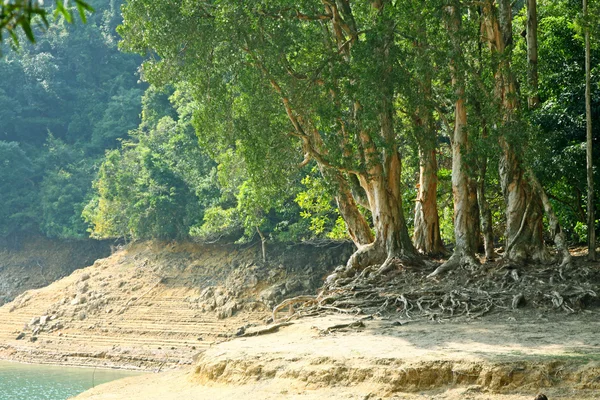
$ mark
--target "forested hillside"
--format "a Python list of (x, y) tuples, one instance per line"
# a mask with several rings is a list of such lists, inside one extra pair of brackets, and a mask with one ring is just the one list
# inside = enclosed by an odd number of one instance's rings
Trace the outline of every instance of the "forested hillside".
[(106, 149), (118, 147), (120, 139), (140, 123), (141, 97), (147, 85), (139, 82), (137, 71), (141, 58), (118, 51), (115, 28), (121, 22), (120, 0), (93, 1), (96, 12), (90, 14), (86, 24), (79, 23), (69, 24), (61, 17), (52, 21), (46, 32), (37, 32), (37, 43), (31, 44), (23, 37), (18, 50), (11, 49), (11, 42), (4, 40), (0, 62), (0, 170), (0, 235), (5, 236), (21, 231), (40, 231), (51, 237), (76, 238), (90, 236), (80, 214), (91, 196), (91, 184)]
[[(580, 1), (565, 0), (461, 2), (440, 0), (352, 2), (344, 0), (331, 1), (183, 2), (177, 6), (165, 1), (131, 0), (124, 2), (122, 26), (118, 1), (97, 1), (87, 24), (68, 25), (58, 20), (32, 45), (24, 45), (19, 52), (4, 50), (0, 65), (0, 158), (1, 234), (34, 229), (58, 237), (197, 238), (204, 240), (304, 240), (316, 238), (352, 238), (358, 249), (348, 264), (353, 267), (388, 263), (394, 259), (415, 262), (419, 253), (453, 255), (438, 273), (460, 264), (476, 264), (475, 252), (493, 260), (497, 246), (503, 246), (505, 258), (517, 261), (549, 261), (548, 245), (557, 247), (562, 265), (570, 263), (566, 245), (588, 242), (589, 211), (600, 206), (597, 195), (590, 205), (588, 168), (600, 162), (600, 3), (590, 0), (586, 14)], [(589, 124), (586, 120), (586, 36), (590, 44)]]

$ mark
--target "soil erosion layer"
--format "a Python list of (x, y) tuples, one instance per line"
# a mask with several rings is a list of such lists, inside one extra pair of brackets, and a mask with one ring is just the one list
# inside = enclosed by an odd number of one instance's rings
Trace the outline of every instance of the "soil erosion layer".
[(192, 363), (192, 356), (200, 350), (234, 335), (241, 329), (264, 322), (273, 307), (285, 297), (315, 292), (328, 272), (348, 257), (352, 250), (348, 243), (320, 246), (309, 245), (271, 246), (267, 249), (267, 263), (263, 263), (260, 246), (206, 245), (182, 243), (147, 242), (132, 245), (43, 288), (25, 292), (0, 308), (0, 358), (17, 361), (159, 370)]

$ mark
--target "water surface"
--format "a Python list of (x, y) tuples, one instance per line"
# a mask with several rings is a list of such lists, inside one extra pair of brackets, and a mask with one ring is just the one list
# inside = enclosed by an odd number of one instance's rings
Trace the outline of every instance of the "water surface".
[(85, 368), (21, 364), (0, 361), (0, 400), (63, 400), (78, 394), (97, 385), (129, 376), (137, 375), (140, 373), (128, 371)]

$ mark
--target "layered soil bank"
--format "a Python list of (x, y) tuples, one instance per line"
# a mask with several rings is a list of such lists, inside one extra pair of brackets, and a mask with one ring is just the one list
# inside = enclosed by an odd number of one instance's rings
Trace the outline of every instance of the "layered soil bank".
[(598, 399), (600, 391), (600, 324), (597, 313), (568, 317), (562, 322), (536, 320), (535, 316), (519, 312), (509, 321), (437, 324), (378, 319), (363, 319), (347, 316), (327, 316), (303, 319), (281, 328), (276, 333), (239, 338), (210, 347), (199, 353), (194, 367), (180, 372), (138, 377), (110, 383), (82, 394), (76, 399), (180, 399), (185, 398), (238, 399), (456, 399), (475, 399), (532, 400), (538, 392), (544, 392), (550, 400), (567, 399)]
[(262, 259), (261, 246), (207, 245), (183, 243), (147, 242), (131, 245), (43, 288), (25, 292), (0, 308), (0, 358), (17, 361), (156, 370), (191, 364), (193, 356), (199, 351), (235, 335), (239, 331), (264, 322), (269, 317), (271, 308), (285, 297), (315, 292), (328, 272), (348, 258), (352, 251), (350, 243), (318, 246), (312, 245), (268, 246), (266, 263)]

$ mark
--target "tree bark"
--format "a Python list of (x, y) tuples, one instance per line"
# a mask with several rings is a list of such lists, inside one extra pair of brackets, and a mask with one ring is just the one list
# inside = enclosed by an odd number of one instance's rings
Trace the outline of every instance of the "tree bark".
[(590, 50), (590, 33), (587, 24), (588, 11), (587, 0), (583, 0), (583, 13), (586, 21), (585, 34), (585, 73), (586, 77), (585, 82), (586, 122), (586, 166), (588, 190), (587, 195), (587, 214), (588, 236), (588, 260), (592, 261), (596, 261), (596, 240), (595, 233), (594, 198), (593, 155), (591, 101), (591, 81)]
[[(359, 176), (360, 183), (366, 193), (371, 211), (376, 234), (374, 242), (358, 249), (348, 262), (348, 268), (361, 269), (371, 265), (380, 264), (379, 273), (386, 271), (394, 259), (412, 262), (416, 261), (416, 253), (407, 230), (402, 204), (401, 179), (401, 160), (395, 140), (395, 136), (392, 123), (393, 117), (393, 110), (390, 102), (384, 100), (384, 112), (381, 117), (381, 125), (382, 135), (388, 143), (387, 149), (381, 152), (382, 162), (370, 162), (371, 168), (365, 173)], [(369, 158), (379, 158), (375, 151), (375, 145), (367, 133), (362, 133), (360, 136)]]
[(420, 163), (418, 193), (415, 205), (413, 242), (416, 249), (421, 253), (431, 255), (437, 255), (445, 253), (445, 249), (440, 235), (439, 218), (437, 206), (437, 162), (435, 148), (436, 140), (435, 131), (429, 126), (428, 119), (424, 121), (419, 118), (417, 122), (423, 130), (417, 139), (419, 151), (419, 159)]
[[(479, 264), (475, 256), (477, 244), (477, 237), (476, 232), (478, 223), (476, 190), (476, 186), (468, 167), (468, 163), (465, 158), (470, 155), (470, 147), (467, 126), (467, 113), (465, 101), (465, 93), (464, 72), (458, 67), (459, 63), (457, 59), (451, 60), (452, 82), (457, 98), (455, 105), (455, 121), (452, 145), (452, 182), (454, 206), (454, 221), (455, 245), (453, 253), (449, 260), (436, 269), (427, 277), (433, 277), (464, 264), (475, 266)], [(447, 7), (448, 19), (448, 30), (451, 36), (451, 40), (455, 57), (459, 57), (461, 53), (461, 43), (458, 34), (460, 27), (461, 12), (458, 6), (453, 4)]]
[(338, 193), (335, 197), (338, 209), (347, 226), (348, 233), (357, 248), (360, 248), (373, 242), (375, 239), (367, 221), (358, 208), (348, 184), (340, 174), (336, 172), (334, 179), (338, 187)]
[(531, 92), (528, 98), (528, 104), (530, 109), (534, 109), (538, 106), (540, 101), (538, 91), (538, 54), (537, 31), (538, 26), (537, 17), (537, 0), (527, 0), (527, 27), (526, 32), (528, 64), (528, 78)]
[(510, 55), (513, 40), (512, 33), (512, 12), (510, 0), (498, 0), (498, 16), (493, 0), (487, 0), (484, 4), (484, 35), (493, 54), (497, 55), (498, 62), (495, 66), (495, 95), (500, 105), (504, 132), (500, 135), (499, 142), (501, 149), (501, 155), (499, 165), (500, 180), (506, 204), (506, 248), (504, 254), (504, 258), (517, 262), (535, 261), (542, 262), (548, 261), (549, 255), (546, 250), (543, 239), (542, 201), (537, 190), (533, 190), (525, 175), (521, 157), (513, 141), (514, 136), (509, 134), (514, 125), (515, 112), (517, 107), (517, 101), (516, 82), (511, 72)]

